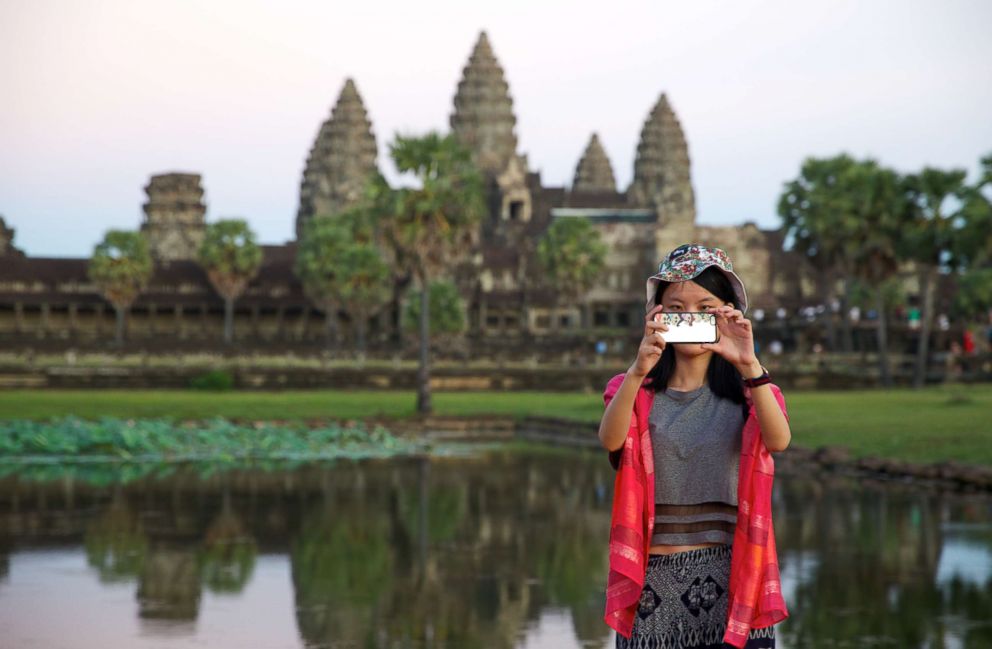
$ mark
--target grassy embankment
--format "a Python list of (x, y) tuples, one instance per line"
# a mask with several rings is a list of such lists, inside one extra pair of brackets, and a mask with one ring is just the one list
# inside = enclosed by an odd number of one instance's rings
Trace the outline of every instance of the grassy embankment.
[[(916, 390), (907, 389), (848, 392), (790, 392), (786, 394), (795, 445), (813, 448), (826, 445), (848, 446), (855, 456), (869, 455), (924, 462), (948, 460), (992, 465), (992, 385)], [(415, 399), (413, 392), (333, 391), (263, 392), (129, 391), (14, 391), (0, 392), (0, 420), (50, 418), (71, 415), (88, 419), (103, 417), (137, 418), (202, 419), (222, 417), (240, 421), (359, 419), (372, 415), (403, 417), (414, 415)], [(440, 415), (467, 415), (486, 413), (516, 416), (543, 415), (597, 423), (603, 408), (599, 394), (511, 392), (499, 393), (467, 392), (434, 392), (434, 411)]]

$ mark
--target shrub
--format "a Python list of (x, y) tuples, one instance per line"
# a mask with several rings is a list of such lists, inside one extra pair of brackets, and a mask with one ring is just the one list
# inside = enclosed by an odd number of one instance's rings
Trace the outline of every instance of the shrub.
[(190, 388), (198, 390), (224, 391), (231, 390), (234, 386), (234, 378), (227, 370), (212, 370), (195, 377), (190, 382)]

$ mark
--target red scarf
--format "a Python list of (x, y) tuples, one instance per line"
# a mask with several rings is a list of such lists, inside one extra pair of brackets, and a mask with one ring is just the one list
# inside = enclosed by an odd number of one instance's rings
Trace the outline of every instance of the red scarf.
[[(763, 628), (785, 619), (789, 615), (782, 595), (772, 521), (771, 502), (774, 462), (764, 443), (749, 390), (744, 388), (750, 409), (743, 428), (738, 483), (738, 513), (732, 551), (727, 627), (723, 642), (743, 648), (751, 628)], [(645, 379), (636, 395), (634, 409), (615, 481), (609, 547), (609, 574), (607, 584), (605, 622), (628, 639), (632, 633), (633, 621), (645, 580), (648, 552), (653, 534), (655, 501), (654, 464), (648, 419), (654, 393), (644, 386), (652, 379)], [(608, 405), (626, 376), (621, 373), (609, 380), (604, 393), (604, 402)], [(769, 384), (782, 411), (788, 417), (781, 390), (775, 384)]]

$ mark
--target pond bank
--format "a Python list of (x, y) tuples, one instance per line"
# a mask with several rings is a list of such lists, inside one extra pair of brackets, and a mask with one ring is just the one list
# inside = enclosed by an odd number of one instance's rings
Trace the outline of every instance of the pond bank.
[[(949, 461), (922, 463), (868, 455), (856, 456), (845, 446), (833, 446), (807, 448), (792, 444), (786, 451), (774, 454), (779, 470), (801, 470), (813, 468), (819, 471), (842, 472), (859, 477), (888, 480), (912, 481), (941, 489), (966, 492), (980, 491), (992, 493), (992, 467)], [(432, 416), (427, 418), (394, 420), (384, 418), (366, 421), (379, 424), (400, 435), (417, 435), (427, 439), (463, 440), (478, 439), (516, 439), (577, 448), (600, 449), (597, 433), (598, 425), (551, 417), (526, 417), (519, 419), (507, 417), (474, 417)]]
[[(422, 417), (382, 417), (342, 420), (264, 421), (223, 419), (177, 422), (154, 419), (127, 420), (111, 418), (89, 421), (71, 417), (42, 422), (22, 420), (0, 421), (0, 464), (32, 464), (114, 462), (134, 463), (216, 461), (231, 463), (271, 460), (309, 461), (378, 458), (401, 455), (445, 454), (445, 445), (464, 443), (527, 443), (601, 451), (597, 435), (598, 424), (554, 417), (478, 415), (468, 416), (434, 416)], [(992, 492), (992, 467), (955, 461), (915, 462), (872, 455), (856, 455), (843, 445), (807, 448), (793, 444), (786, 451), (774, 454), (779, 471), (841, 473), (860, 478), (910, 482), (935, 489), (965, 492)]]

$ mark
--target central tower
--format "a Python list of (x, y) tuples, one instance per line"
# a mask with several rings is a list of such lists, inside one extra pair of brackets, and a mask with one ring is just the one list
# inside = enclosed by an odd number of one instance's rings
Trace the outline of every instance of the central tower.
[(452, 131), (456, 138), (472, 152), (474, 161), (490, 183), (490, 187), (498, 193), (499, 221), (496, 228), (513, 223), (524, 223), (530, 221), (532, 209), (531, 195), (527, 185), (527, 162), (525, 157), (517, 154), (517, 138), (514, 130), (516, 122), (508, 84), (504, 77), (504, 72), (494, 53), (487, 34), (482, 31), (466, 64), (454, 98), (454, 110), (450, 120)]

